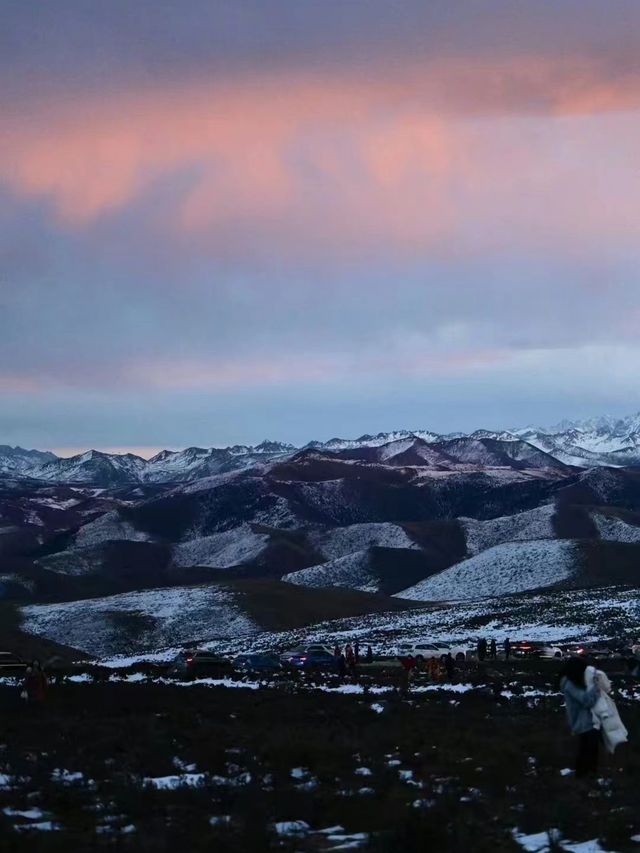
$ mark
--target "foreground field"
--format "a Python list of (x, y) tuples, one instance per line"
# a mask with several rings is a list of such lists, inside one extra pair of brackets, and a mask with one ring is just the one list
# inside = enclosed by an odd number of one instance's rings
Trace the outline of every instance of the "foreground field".
[[(421, 685), (404, 698), (387, 685), (303, 681), (267, 686), (250, 681), (233, 688), (195, 682), (189, 685), (158, 683), (140, 676), (112, 676), (111, 681), (64, 682), (52, 687), (46, 708), (25, 712), (12, 685), (0, 686), (0, 831), (6, 851), (49, 851), (101, 849), (210, 851), (296, 850), (509, 851), (547, 849), (625, 851), (640, 849), (633, 839), (640, 831), (636, 792), (640, 783), (640, 757), (633, 739), (640, 723), (639, 691), (621, 673), (611, 672), (621, 690), (617, 700), (633, 742), (605, 761), (600, 780), (588, 788), (568, 774), (574, 751), (555, 686), (557, 671), (555, 662), (498, 663), (499, 677), (475, 668), (461, 674), (457, 683)], [(561, 846), (549, 848), (546, 833), (551, 830)]]

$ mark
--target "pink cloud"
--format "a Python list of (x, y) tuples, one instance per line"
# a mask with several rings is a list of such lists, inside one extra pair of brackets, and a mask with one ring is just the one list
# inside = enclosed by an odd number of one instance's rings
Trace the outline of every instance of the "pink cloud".
[[(75, 230), (126, 208), (159, 182), (184, 170), (193, 170), (194, 179), (173, 206), (158, 213), (167, 230), (162, 239), (193, 240), (215, 252), (271, 249), (272, 253), (374, 251), (382, 245), (405, 252), (481, 250), (519, 243), (582, 241), (598, 236), (637, 237), (640, 208), (637, 189), (624, 180), (625, 170), (637, 175), (636, 155), (640, 122), (627, 123), (628, 142), (611, 149), (610, 122), (640, 105), (640, 78), (636, 73), (612, 74), (595, 62), (580, 57), (552, 61), (522, 57), (493, 65), (461, 61), (399, 67), (385, 76), (352, 71), (344, 76), (296, 75), (193, 83), (170, 90), (139, 89), (71, 104), (53, 103), (44, 110), (8, 115), (0, 149), (0, 179), (18, 195), (49, 199), (58, 218)], [(594, 129), (588, 116), (605, 114)]]
[(0, 393), (4, 393), (11, 394), (15, 393), (20, 394), (28, 394), (41, 391), (43, 388), (43, 383), (37, 379), (29, 376), (9, 375), (0, 375)]
[(146, 387), (219, 390), (246, 387), (293, 385), (300, 383), (335, 382), (345, 378), (387, 375), (402, 377), (413, 376), (443, 375), (460, 372), (472, 372), (509, 360), (512, 354), (507, 351), (485, 349), (476, 351), (424, 352), (414, 347), (409, 350), (401, 347), (382, 355), (373, 353), (349, 354), (343, 353), (330, 356), (311, 357), (298, 354), (295, 359), (283, 356), (260, 359), (237, 359), (232, 361), (212, 360), (159, 361), (142, 363), (132, 366), (126, 377), (129, 383)]

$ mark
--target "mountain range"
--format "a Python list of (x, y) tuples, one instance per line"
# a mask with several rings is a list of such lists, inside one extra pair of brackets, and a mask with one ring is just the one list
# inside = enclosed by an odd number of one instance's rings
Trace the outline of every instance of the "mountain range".
[[(392, 612), (394, 624), (433, 624), (433, 609), (451, 602), (492, 601), (500, 613), (513, 612), (513, 598), (546, 589), (548, 606), (554, 606), (553, 592), (596, 590), (604, 618), (608, 602), (620, 600), (616, 614), (628, 606), (615, 589), (640, 589), (640, 463), (632, 452), (640, 418), (604, 420), (582, 425), (566, 424), (557, 432), (528, 429), (440, 436), (433, 433), (402, 431), (295, 447), (269, 442), (257, 446), (163, 452), (151, 459), (91, 451), (66, 460), (38, 451), (1, 448), (6, 472), (0, 478), (0, 608), (13, 607), (27, 630), (61, 644), (66, 640), (89, 654), (140, 653), (171, 643), (227, 641), (241, 631), (295, 630), (335, 618)], [(541, 611), (531, 619), (550, 619)]]
[[(405, 430), (361, 436), (356, 439), (334, 438), (325, 442), (313, 441), (301, 448), (283, 442), (265, 441), (256, 446), (235, 446), (223, 448), (190, 447), (179, 451), (164, 450), (148, 460), (130, 453), (114, 454), (92, 450), (65, 459), (52, 453), (0, 445), (0, 475), (58, 483), (79, 484), (108, 487), (136, 484), (180, 483), (251, 467), (281, 459), (292, 458), (297, 453), (307, 451), (354, 453), (353, 459), (384, 461), (381, 448), (389, 448), (395, 459), (394, 464), (412, 464), (419, 457), (422, 465), (447, 466), (453, 461), (474, 463), (478, 458), (478, 442), (495, 442), (493, 446), (512, 461), (523, 454), (535, 458), (534, 448), (562, 464), (579, 468), (640, 466), (640, 413), (626, 418), (602, 417), (579, 422), (563, 421), (551, 429), (535, 427), (497, 431), (488, 430), (442, 435), (427, 430)], [(466, 448), (470, 458), (464, 459)], [(501, 464), (494, 459), (491, 464)]]

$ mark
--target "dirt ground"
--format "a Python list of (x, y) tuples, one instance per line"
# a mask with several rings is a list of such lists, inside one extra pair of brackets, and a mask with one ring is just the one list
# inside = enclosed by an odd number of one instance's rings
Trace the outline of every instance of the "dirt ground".
[(84, 682), (63, 681), (51, 687), (43, 708), (24, 708), (15, 685), (0, 685), (0, 833), (2, 851), (79, 851), (101, 849), (141, 851), (294, 851), (356, 849), (376, 851), (516, 851), (524, 849), (517, 837), (558, 830), (556, 838), (575, 843), (598, 838), (601, 850), (622, 853), (640, 848), (631, 838), (640, 833), (638, 802), (640, 759), (636, 738), (640, 723), (640, 691), (618, 667), (612, 669), (620, 712), (630, 732), (630, 742), (604, 761), (599, 779), (587, 784), (569, 774), (575, 749), (556, 690), (558, 662), (513, 662), (460, 673), (455, 682), (415, 685), (405, 698), (381, 677), (341, 685), (334, 679), (284, 679), (276, 685), (213, 686), (196, 682), (188, 686), (143, 679), (141, 674)]

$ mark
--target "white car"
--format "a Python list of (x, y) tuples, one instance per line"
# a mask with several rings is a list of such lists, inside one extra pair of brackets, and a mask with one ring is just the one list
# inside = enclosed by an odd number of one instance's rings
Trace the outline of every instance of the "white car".
[(455, 661), (463, 661), (466, 657), (467, 651), (466, 647), (458, 645), (452, 645), (440, 642), (426, 643), (428, 642), (420, 642), (416, 643), (406, 643), (399, 646), (399, 654), (402, 656), (411, 655), (418, 659), (426, 660), (432, 658), (442, 659), (450, 652)]
[(550, 659), (561, 659), (564, 655), (563, 650), (559, 647), (543, 641), (516, 641), (511, 643), (511, 655), (514, 657), (532, 657)]

